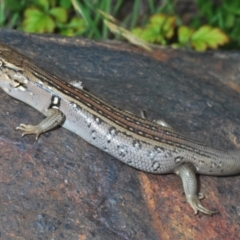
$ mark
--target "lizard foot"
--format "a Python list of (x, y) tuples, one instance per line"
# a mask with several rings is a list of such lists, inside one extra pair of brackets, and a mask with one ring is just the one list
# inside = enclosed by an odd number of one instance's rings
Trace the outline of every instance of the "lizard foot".
[(45, 132), (53, 129), (57, 126), (61, 124), (65, 119), (65, 116), (59, 109), (53, 108), (49, 109), (46, 109), (45, 114), (47, 117), (41, 121), (38, 125), (31, 125), (21, 124), (15, 129), (20, 130), (24, 131), (23, 132), (22, 136), (30, 134), (36, 134), (36, 140), (38, 139), (39, 135)]
[(23, 131), (22, 136), (22, 137), (26, 135), (32, 134), (36, 134), (36, 140), (38, 139), (39, 135), (43, 132), (42, 129), (43, 128), (38, 127), (38, 125), (35, 126), (31, 125), (21, 124), (16, 128), (18, 130), (22, 130)]
[(194, 211), (194, 214), (197, 214), (198, 212), (199, 211), (204, 213), (210, 215), (218, 213), (218, 211), (213, 211), (206, 209), (208, 208), (203, 207), (202, 203), (201, 205), (200, 199), (204, 198), (204, 195), (201, 193), (199, 193), (199, 196), (195, 195), (194, 196), (190, 195), (186, 196), (187, 202), (190, 204)]

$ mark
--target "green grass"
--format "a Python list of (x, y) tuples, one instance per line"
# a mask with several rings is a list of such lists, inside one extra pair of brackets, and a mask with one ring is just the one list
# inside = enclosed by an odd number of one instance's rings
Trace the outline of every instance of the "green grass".
[[(51, 0), (0, 0), (0, 27), (7, 28), (36, 33), (57, 33), (68, 36), (82, 36), (88, 38), (102, 40), (115, 37), (109, 31), (108, 27), (103, 22), (103, 16), (99, 13), (99, 9), (106, 13), (111, 15), (120, 20), (119, 26), (123, 27), (131, 31), (138, 26), (144, 28), (148, 23), (151, 16), (157, 13), (161, 13), (167, 16), (174, 16), (176, 19), (177, 27), (181, 27), (182, 23), (181, 16), (177, 16), (176, 11), (176, 0), (166, 0), (164, 1), (148, 0), (143, 12), (141, 7), (143, 0), (134, 0), (131, 7), (124, 7), (131, 1), (117, 0)], [(219, 28), (224, 31), (231, 41), (224, 47), (233, 48), (240, 48), (240, 0), (222, 0), (220, 5), (214, 5), (213, 1), (205, 0), (197, 0), (198, 12), (191, 20), (187, 26), (198, 30), (204, 25), (208, 25), (212, 27)], [(139, 14), (141, 9), (141, 15)]]

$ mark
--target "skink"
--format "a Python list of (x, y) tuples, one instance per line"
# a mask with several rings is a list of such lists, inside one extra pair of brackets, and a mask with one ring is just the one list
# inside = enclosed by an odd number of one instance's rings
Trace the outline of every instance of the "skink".
[(12, 49), (6, 45), (0, 43), (0, 87), (9, 95), (31, 106), (44, 114), (46, 118), (36, 126), (21, 124), (16, 128), (23, 131), (23, 135), (30, 134), (36, 134), (36, 139), (43, 133), (52, 129), (59, 125), (75, 133), (91, 144), (108, 153), (126, 164), (143, 171), (156, 174), (162, 174), (175, 173), (181, 177), (182, 182), (187, 201), (193, 209), (195, 214), (199, 211), (210, 215), (218, 212), (206, 209), (199, 200), (203, 198), (203, 194), (198, 193), (196, 174), (215, 175), (232, 175), (240, 172), (240, 155), (238, 151), (224, 151), (211, 148), (204, 144), (190, 139), (185, 136), (178, 133), (168, 126), (162, 126), (155, 122), (136, 116), (129, 112), (121, 110), (108, 104), (80, 87), (75, 86), (63, 81), (55, 75), (43, 70), (25, 56)]

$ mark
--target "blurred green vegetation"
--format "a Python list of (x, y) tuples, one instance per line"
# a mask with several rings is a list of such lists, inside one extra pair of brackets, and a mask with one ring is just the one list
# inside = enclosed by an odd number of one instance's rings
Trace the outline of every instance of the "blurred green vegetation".
[(143, 0), (137, 0), (128, 1), (120, 0), (21, 0), (0, 0), (0, 27), (19, 30), (34, 33), (56, 33), (68, 36), (82, 36), (88, 38), (102, 40), (112, 38), (119, 38), (121, 34), (113, 35), (110, 31), (109, 27), (103, 21), (105, 17), (100, 11), (121, 20), (116, 25), (127, 30), (136, 37), (149, 43), (152, 43), (177, 47), (188, 48), (203, 51), (209, 48), (214, 49), (222, 45), (227, 49), (236, 49), (240, 47), (240, 0), (221, 0), (217, 1), (201, 0), (196, 0), (197, 8), (197, 12), (186, 25), (178, 14), (176, 8), (177, 0), (169, 0), (161, 1), (151, 0), (145, 1), (144, 10), (143, 12)]

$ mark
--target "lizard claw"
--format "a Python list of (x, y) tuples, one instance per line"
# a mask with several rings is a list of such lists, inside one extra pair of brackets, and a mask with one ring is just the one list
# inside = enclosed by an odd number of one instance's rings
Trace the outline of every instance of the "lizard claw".
[(199, 199), (205, 198), (203, 197), (205, 196), (201, 193), (199, 193), (199, 196), (195, 195), (194, 196), (190, 195), (186, 196), (187, 202), (190, 204), (194, 211), (195, 216), (198, 212), (199, 211), (204, 213), (210, 215), (218, 213), (218, 211), (213, 211), (209, 210), (202, 205)]
[(21, 124), (15, 129), (23, 131), (22, 136), (22, 137), (26, 135), (32, 134), (36, 134), (36, 140), (37, 140), (39, 136), (42, 132), (42, 129), (37, 126), (22, 124)]

